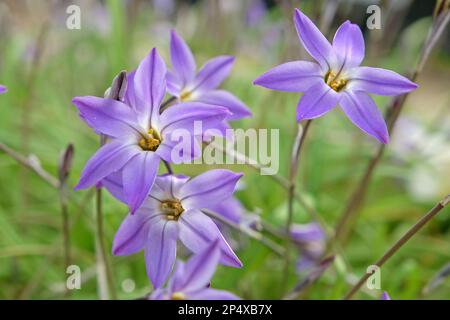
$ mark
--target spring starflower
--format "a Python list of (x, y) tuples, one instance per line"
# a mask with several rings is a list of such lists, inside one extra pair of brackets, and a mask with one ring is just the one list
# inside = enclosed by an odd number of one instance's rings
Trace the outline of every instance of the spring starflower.
[(417, 85), (406, 78), (392, 71), (384, 69), (360, 66), (365, 54), (365, 46), (362, 32), (358, 26), (347, 21), (340, 26), (335, 35), (331, 44), (309, 18), (296, 8), (294, 16), (294, 22), (301, 43), (308, 53), (314, 58), (317, 62), (301, 61), (294, 61), (285, 63), (270, 70), (256, 79), (253, 83), (273, 90), (297, 92), (305, 92), (297, 105), (297, 121), (320, 117), (339, 105), (348, 118), (360, 129), (385, 144), (390, 140), (386, 124), (380, 111), (368, 93), (386, 96), (394, 96), (403, 94), (416, 89)]
[(210, 283), (211, 279), (214, 274), (220, 259), (220, 244), (217, 240), (209, 244), (205, 249), (194, 255), (185, 263), (179, 260), (176, 263), (174, 272), (170, 279), (166, 288), (158, 289), (153, 292), (149, 299), (152, 300), (236, 300), (240, 298), (231, 293), (226, 291), (214, 289), (210, 287)]
[[(98, 133), (105, 135), (109, 138), (107, 143), (98, 150), (86, 165), (76, 189), (81, 189), (93, 186), (112, 173), (120, 171), (123, 179), (124, 196), (131, 212), (135, 212), (147, 197), (155, 180), (161, 159), (172, 163), (172, 151), (179, 143), (176, 137), (172, 137), (173, 133), (180, 129), (186, 130), (194, 136), (194, 122), (201, 121), (204, 130), (221, 123), (229, 114), (226, 108), (194, 102), (187, 103), (182, 106), (178, 104), (160, 114), (160, 106), (166, 93), (166, 65), (154, 48), (143, 61), (129, 79), (124, 102), (91, 96), (74, 98), (73, 102), (77, 107), (83, 120)], [(187, 154), (193, 158), (196, 154)], [(185, 152), (190, 153), (192, 148)]]
[(5, 86), (1, 85), (0, 86), (0, 94), (2, 94), (6, 92), (7, 92), (7, 88)]
[[(198, 253), (212, 242), (219, 241), (221, 252), (220, 262), (228, 266), (241, 267), (242, 263), (235, 254), (212, 219), (203, 213), (200, 209), (210, 209), (218, 203), (227, 199), (233, 194), (236, 184), (242, 175), (226, 170), (217, 169), (208, 171), (194, 178), (178, 175), (164, 175), (157, 177), (154, 186), (143, 204), (134, 215), (130, 214), (123, 221), (115, 237), (113, 245), (113, 254), (118, 255), (129, 255), (144, 249), (148, 276), (156, 289), (163, 285), (171, 271), (176, 257), (176, 247), (179, 239), (191, 252)], [(105, 179), (101, 182), (115, 197), (122, 201), (126, 200), (123, 190), (120, 175), (115, 174)]]
[(228, 91), (217, 89), (227, 76), (231, 70), (235, 58), (231, 56), (219, 56), (207, 61), (203, 67), (197, 72), (197, 66), (193, 55), (190, 49), (184, 40), (172, 30), (170, 44), (170, 52), (172, 68), (168, 73), (167, 78), (168, 91), (181, 102), (199, 102), (226, 107), (231, 113), (226, 120), (235, 120), (251, 116), (251, 112), (245, 104), (235, 96)]

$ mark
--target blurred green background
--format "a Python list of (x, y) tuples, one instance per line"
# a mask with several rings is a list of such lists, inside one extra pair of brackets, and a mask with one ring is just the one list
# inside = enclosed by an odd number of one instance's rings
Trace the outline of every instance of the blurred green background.
[[(322, 27), (331, 30), (327, 35), (330, 39), (338, 26), (347, 18), (362, 25), (368, 50), (365, 65), (388, 68), (404, 74), (413, 67), (432, 20), (433, 1), (382, 1), (383, 28), (373, 31), (365, 29), (366, 7), (377, 1), (339, 1), (334, 19), (327, 26), (323, 16), (332, 1), (240, 1), (236, 0), (184, 1), (15, 1), (1, 0), (0, 5), (0, 83), (8, 87), (8, 93), (0, 96), (0, 141), (22, 154), (38, 159), (45, 169), (56, 176), (59, 157), (69, 142), (75, 145), (75, 155), (69, 185), (74, 187), (86, 160), (97, 150), (98, 138), (79, 118), (71, 100), (75, 96), (89, 95), (102, 96), (119, 70), (133, 70), (151, 48), (156, 47), (169, 65), (169, 32), (173, 27), (190, 44), (199, 65), (215, 55), (228, 54), (237, 56), (233, 71), (223, 86), (244, 101), (254, 113), (254, 117), (233, 123), (234, 128), (280, 128), (280, 174), (287, 176), (290, 150), (296, 131), (295, 110), (299, 94), (269, 91), (252, 85), (252, 81), (263, 72), (284, 61), (308, 58), (298, 41), (292, 21), (293, 7), (299, 7)], [(392, 140), (370, 186), (366, 201), (352, 235), (336, 262), (302, 297), (306, 299), (341, 299), (351, 283), (415, 222), (450, 190), (450, 54), (450, 43), (447, 29), (418, 80), (419, 89), (408, 97), (402, 117), (392, 136)], [(83, 273), (82, 290), (73, 290), (68, 298), (64, 294), (66, 276), (62, 253), (61, 212), (58, 191), (0, 151), (0, 299), (97, 299), (94, 235), (94, 199), (91, 191), (71, 192), (69, 210), (73, 263), (79, 265)], [(365, 136), (338, 109), (313, 122), (302, 156), (299, 178), (299, 189), (330, 227), (335, 224), (350, 194), (377, 146), (376, 141)], [(448, 210), (441, 213), (382, 268), (382, 289), (387, 290), (393, 299), (450, 299), (450, 279), (445, 279), (441, 285), (429, 292), (422, 289), (450, 260), (450, 216)], [(240, 246), (237, 252), (245, 266), (239, 270), (221, 266), (213, 279), (213, 287), (232, 291), (246, 299), (282, 298), (283, 262), (259, 243), (235, 234)], [(263, 220), (282, 227), (286, 218), (286, 191), (269, 178), (243, 166), (228, 166), (233, 171), (245, 171), (245, 188), (236, 194), (248, 210), (261, 213)], [(116, 290), (120, 299), (135, 299), (152, 290), (146, 275), (143, 253), (127, 257), (111, 257)], [(126, 207), (106, 194), (104, 204), (106, 245), (109, 253), (114, 234), (127, 212)], [(81, 30), (66, 29), (66, 7), (75, 3), (81, 7)], [(175, 167), (175, 172), (195, 175), (211, 167), (193, 165)], [(294, 220), (299, 223), (310, 222), (309, 217), (300, 206), (296, 206)], [(380, 291), (360, 292), (358, 298), (379, 299)], [(391, 99), (376, 97), (376, 101), (383, 111)], [(291, 288), (303, 278), (292, 273), (289, 280)], [(130, 279), (136, 284), (132, 291), (129, 287)]]

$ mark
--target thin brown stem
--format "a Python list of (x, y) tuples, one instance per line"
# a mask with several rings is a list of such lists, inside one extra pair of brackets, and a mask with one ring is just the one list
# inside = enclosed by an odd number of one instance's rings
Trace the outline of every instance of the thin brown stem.
[[(74, 146), (71, 144), (69, 144), (62, 156), (58, 167), (59, 185), (60, 183), (59, 192), (62, 220), (63, 242), (64, 270), (71, 265), (71, 255), (70, 232), (70, 226), (68, 206), (68, 191), (67, 180), (69, 176), (72, 166), (72, 162), (74, 151)], [(64, 294), (68, 296), (70, 292), (67, 287)]]
[[(105, 300), (109, 298), (116, 300), (117, 298), (114, 281), (111, 263), (109, 261), (106, 248), (104, 241), (104, 228), (102, 206), (102, 188), (96, 188), (95, 209), (95, 218), (96, 224), (95, 241), (97, 265), (97, 280), (100, 299)], [(114, 100), (122, 100), (126, 91), (127, 83), (126, 71), (122, 71), (113, 79), (111, 87), (106, 92), (105, 97)], [(106, 143), (106, 137), (102, 135), (100, 137), (100, 147)]]
[(218, 221), (247, 236), (251, 238), (256, 240), (271, 250), (278, 255), (282, 257), (285, 253), (283, 248), (275, 242), (256, 231), (240, 224), (237, 224), (227, 219), (212, 211), (205, 209), (201, 211), (213, 219)]
[[(375, 170), (382, 158), (386, 145), (381, 144), (376, 152), (369, 162), (364, 173), (350, 197), (336, 226), (334, 239), (344, 243), (352, 230), (352, 226), (355, 221), (365, 199), (368, 187), (372, 179)], [(413, 82), (417, 79), (428, 59), (434, 47), (450, 20), (450, 12), (447, 12), (433, 23), (431, 27), (428, 35), (425, 41), (418, 61), (410, 78)], [(385, 117), (387, 124), (389, 133), (392, 134), (396, 123), (403, 109), (404, 105), (409, 93), (394, 99), (388, 109)]]
[[(309, 128), (312, 120), (307, 120), (302, 127), (299, 123), (297, 134), (293, 146), (291, 159), (290, 166), (289, 185), (288, 192), (288, 212), (285, 231), (287, 235), (289, 235), (293, 221), (293, 210), (295, 194), (297, 173), (298, 173), (298, 169), (301, 151)], [(289, 239), (285, 243), (285, 262), (284, 283), (287, 284), (290, 268), (291, 258), (290, 260), (291, 242)]]
[[(414, 225), (396, 242), (387, 250), (381, 258), (373, 264), (380, 268), (407, 242), (417, 233), (450, 202), (450, 195), (447, 195), (444, 199), (439, 202)], [(353, 295), (357, 292), (364, 283), (373, 273), (366, 273), (345, 296), (344, 299), (351, 299)]]

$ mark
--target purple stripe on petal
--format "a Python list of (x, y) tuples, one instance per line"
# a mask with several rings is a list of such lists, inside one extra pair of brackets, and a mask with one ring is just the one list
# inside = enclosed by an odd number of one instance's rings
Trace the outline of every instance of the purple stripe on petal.
[(339, 67), (343, 70), (354, 67), (359, 66), (364, 58), (365, 52), (365, 48), (364, 39), (361, 30), (358, 25), (350, 23), (350, 21), (346, 21), (341, 25), (337, 31), (333, 40), (333, 48), (339, 61)]
[(159, 156), (153, 152), (146, 151), (148, 152), (141, 152), (128, 162), (122, 172), (124, 190), (124, 194), (131, 213), (132, 214), (140, 207), (148, 195), (158, 172), (160, 160)]
[(218, 203), (231, 197), (235, 190), (237, 182), (244, 175), (241, 173), (237, 174), (229, 170), (217, 169), (215, 170), (211, 170), (193, 178), (184, 184), (180, 191), (182, 205), (186, 209), (194, 209), (209, 208)]
[(7, 92), (7, 88), (5, 86), (1, 85), (0, 86), (0, 94), (6, 93)]
[(124, 138), (128, 136), (135, 136), (144, 130), (142, 129), (138, 123), (136, 115), (127, 105), (119, 101), (91, 96), (87, 96), (83, 97), (77, 97), (72, 100), (72, 102), (79, 110), (81, 118), (92, 128), (96, 131), (112, 137), (120, 138)]
[(393, 96), (403, 94), (414, 90), (419, 86), (403, 76), (402, 76), (395, 72), (385, 69), (368, 67), (359, 67), (352, 70), (351, 79), (348, 85), (348, 90), (353, 91), (362, 91), (384, 96)]
[(269, 89), (292, 92), (303, 92), (308, 90), (313, 85), (319, 81), (323, 81), (323, 75), (319, 65), (315, 63), (306, 61), (292, 61), (280, 65), (273, 68), (257, 78), (253, 83)]
[(121, 141), (113, 140), (100, 148), (89, 160), (84, 168), (79, 182), (75, 189), (83, 189), (94, 185), (105, 177), (114, 172), (119, 170), (133, 157), (142, 151), (136, 144), (125, 144)]
[(389, 136), (385, 121), (384, 120), (382, 114), (371, 97), (367, 94), (363, 92), (349, 92), (345, 91), (340, 102), (340, 106), (349, 119), (359, 128), (363, 131), (379, 140), (381, 143), (386, 144), (389, 142)]
[(241, 267), (242, 264), (220, 232), (216, 224), (207, 216), (200, 211), (196, 210), (188, 210), (182, 214), (179, 220), (180, 226), (180, 232), (179, 236), (184, 245), (192, 251), (192, 252), (197, 253), (203, 250), (210, 243), (218, 239), (220, 240), (220, 245), (222, 254), (221, 259), (222, 264), (235, 267)]
[(134, 82), (135, 94), (141, 104), (138, 106), (140, 115), (146, 119), (152, 121), (159, 115), (159, 107), (165, 95), (166, 89), (166, 66), (163, 60), (159, 55), (155, 47), (143, 61), (140, 64), (137, 69), (134, 78)]
[(195, 291), (206, 288), (208, 285), (215, 271), (221, 255), (220, 244), (218, 240), (215, 240), (202, 251), (192, 256), (184, 266), (184, 275), (182, 284), (176, 289), (184, 292)]
[(217, 88), (224, 80), (228, 75), (231, 70), (234, 61), (234, 57), (230, 56), (219, 56), (208, 61), (200, 70), (192, 84), (193, 88), (193, 91), (205, 91)]
[(328, 112), (336, 106), (340, 99), (340, 95), (324, 83), (324, 82), (320, 82), (315, 85), (308, 90), (303, 96), (300, 100), (297, 109), (297, 123), (305, 119), (313, 119), (321, 116)]
[(252, 114), (248, 107), (240, 100), (235, 96), (229, 92), (224, 90), (211, 90), (200, 94), (195, 100), (199, 102), (225, 107), (232, 113), (226, 118), (229, 120), (237, 120), (246, 117), (252, 116)]
[(334, 59), (332, 47), (328, 41), (325, 37), (314, 24), (310, 19), (299, 10), (295, 8), (294, 20), (295, 26), (299, 37), (301, 42), (306, 50), (321, 66), (324, 72), (330, 70), (330, 64)]
[(151, 225), (149, 232), (148, 245), (145, 249), (145, 256), (147, 271), (147, 273), (152, 283), (155, 288), (160, 288), (164, 283), (172, 270), (176, 257), (176, 246), (178, 235), (178, 223), (174, 221), (170, 221), (163, 219)]
[(196, 70), (196, 65), (195, 60), (192, 53), (190, 49), (183, 39), (174, 31), (172, 31), (170, 41), (170, 53), (171, 61), (173, 69), (172, 72), (178, 75), (178, 77), (182, 82), (182, 86), (184, 87), (194, 79)]

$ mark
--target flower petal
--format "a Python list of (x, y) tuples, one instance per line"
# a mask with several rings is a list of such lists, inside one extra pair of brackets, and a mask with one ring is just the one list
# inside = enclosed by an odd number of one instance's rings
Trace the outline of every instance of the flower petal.
[(321, 66), (323, 71), (326, 71), (330, 69), (330, 63), (334, 60), (332, 46), (325, 37), (314, 24), (310, 19), (299, 10), (295, 8), (294, 20), (295, 26), (300, 40), (306, 50)]
[(92, 128), (98, 133), (102, 133), (111, 137), (122, 138), (129, 136), (137, 136), (143, 129), (139, 126), (136, 115), (127, 105), (119, 101), (115, 100), (90, 96), (86, 96), (84, 97), (76, 97), (71, 101), (78, 109), (80, 113), (80, 117)]
[(181, 81), (183, 87), (190, 83), (194, 79), (196, 70), (196, 65), (195, 60), (192, 53), (190, 49), (186, 43), (181, 37), (177, 35), (175, 31), (171, 31), (170, 48), (170, 53), (171, 61), (173, 69), (173, 73), (176, 74)]
[(292, 61), (280, 65), (273, 68), (257, 78), (253, 83), (269, 89), (282, 91), (295, 92), (305, 92), (313, 85), (319, 81), (323, 81), (323, 77), (320, 66), (315, 63), (307, 61)]
[(198, 291), (190, 293), (187, 294), (187, 299), (192, 300), (239, 300), (241, 299), (232, 293), (227, 291), (208, 288), (206, 289), (198, 290)]
[(211, 219), (199, 210), (186, 210), (180, 217), (178, 221), (180, 224), (180, 231), (179, 236), (184, 245), (190, 250), (195, 253), (201, 252), (209, 244), (219, 238), (222, 256), (220, 262), (225, 265), (236, 267), (241, 267), (242, 264), (222, 235), (217, 226)]
[(6, 92), (7, 92), (7, 88), (5, 86), (1, 85), (0, 86), (0, 94), (2, 94)]
[(149, 151), (145, 152), (141, 152), (128, 162), (124, 168), (122, 174), (124, 190), (124, 194), (131, 213), (132, 214), (140, 207), (148, 195), (157, 175), (159, 167), (160, 159), (156, 153)]
[(126, 199), (124, 194), (123, 192), (122, 173), (123, 172), (119, 171), (110, 174), (101, 181), (102, 186), (106, 188), (115, 198), (124, 203), (126, 203)]
[(178, 97), (180, 96), (184, 86), (183, 82), (179, 78), (177, 75), (170, 71), (168, 71), (166, 76), (167, 86), (167, 91), (173, 96)]
[(215, 105), (227, 108), (231, 113), (227, 118), (229, 120), (237, 120), (246, 117), (252, 116), (252, 114), (248, 107), (240, 100), (235, 96), (229, 92), (224, 90), (211, 90), (203, 93), (198, 96), (195, 100), (199, 102), (208, 104)]
[(335, 107), (339, 101), (340, 95), (324, 83), (324, 82), (320, 82), (310, 88), (303, 96), (300, 100), (297, 107), (297, 123), (305, 119), (313, 119), (319, 117), (323, 115)]
[[(218, 106), (210, 105), (198, 102), (187, 102), (183, 103), (180, 103), (170, 107), (160, 115), (160, 131), (163, 136), (163, 144), (164, 142), (164, 135), (178, 129), (182, 129), (192, 133), (194, 133), (195, 123), (196, 121), (201, 122), (201, 126), (203, 130), (207, 130), (209, 128), (213, 128), (231, 114), (226, 108)], [(198, 135), (203, 132), (197, 132), (194, 134)]]
[(180, 192), (181, 199), (182, 204), (185, 209), (195, 209), (208, 208), (229, 198), (234, 193), (238, 180), (244, 175), (241, 173), (237, 174), (229, 170), (219, 169), (211, 170), (195, 177), (188, 181), (181, 187)]
[(394, 96), (403, 94), (415, 90), (418, 86), (418, 85), (406, 78), (393, 71), (385, 69), (368, 67), (359, 67), (352, 70), (351, 80), (348, 85), (348, 90), (353, 91), (362, 91), (384, 96)]
[(159, 219), (163, 219), (161, 212), (154, 212), (147, 210), (139, 209), (134, 215), (128, 214), (120, 226), (114, 238), (113, 247), (113, 255), (124, 256), (133, 254), (143, 249), (146, 245), (148, 240), (149, 228), (151, 223), (157, 223)]
[(364, 39), (361, 30), (358, 25), (350, 23), (350, 21), (346, 21), (341, 25), (337, 31), (333, 40), (333, 48), (336, 55), (339, 61), (339, 68), (343, 70), (354, 67), (359, 66), (364, 58), (365, 52), (365, 48)]
[(142, 60), (135, 73), (134, 79), (135, 97), (139, 100), (138, 111), (141, 117), (152, 122), (153, 122), (155, 117), (159, 116), (159, 108), (166, 92), (166, 66), (163, 60), (159, 55), (155, 47), (144, 60)]
[(231, 70), (234, 61), (234, 57), (230, 56), (220, 56), (210, 60), (202, 67), (192, 83), (193, 88), (192, 91), (205, 91), (217, 88), (224, 80), (228, 75)]
[(94, 185), (105, 177), (114, 172), (119, 170), (133, 157), (138, 154), (141, 150), (136, 144), (124, 144), (122, 141), (114, 140), (101, 147), (87, 163), (83, 171), (79, 182), (75, 189), (83, 189)]
[(178, 237), (178, 223), (174, 221), (170, 221), (163, 219), (151, 225), (149, 232), (148, 245), (145, 249), (145, 256), (147, 271), (147, 273), (155, 289), (156, 288), (161, 288), (172, 270), (176, 257), (176, 245)]
[(220, 244), (218, 240), (212, 242), (203, 250), (197, 254), (194, 254), (187, 262), (184, 267), (183, 281), (173, 288), (175, 289), (173, 290), (186, 292), (191, 291), (196, 291), (207, 287), (215, 271), (221, 255)]
[(340, 102), (340, 106), (349, 119), (359, 128), (363, 131), (379, 140), (381, 143), (386, 144), (389, 142), (389, 136), (385, 121), (384, 120), (382, 114), (371, 97), (367, 94), (363, 92), (355, 92), (345, 91)]

